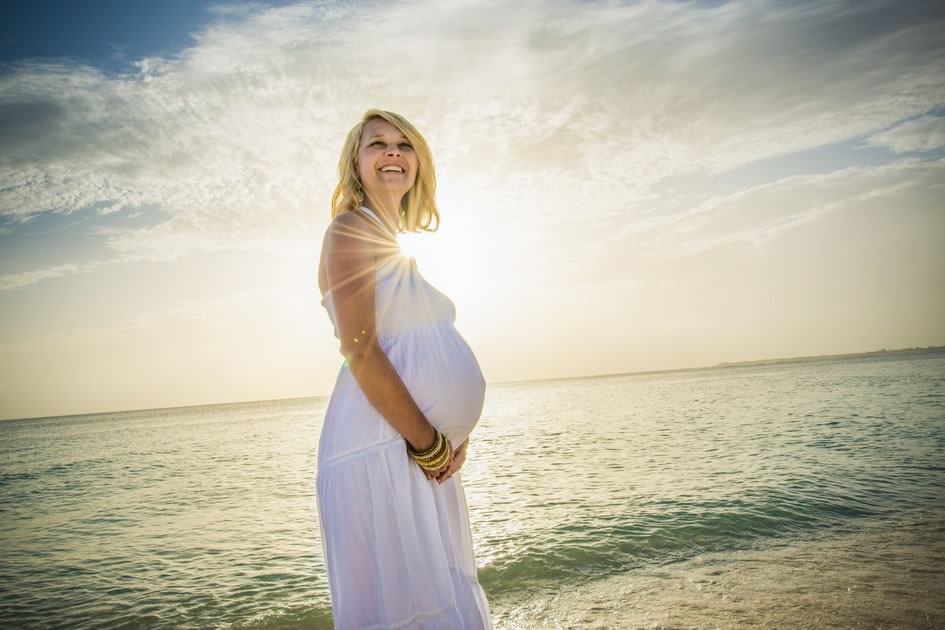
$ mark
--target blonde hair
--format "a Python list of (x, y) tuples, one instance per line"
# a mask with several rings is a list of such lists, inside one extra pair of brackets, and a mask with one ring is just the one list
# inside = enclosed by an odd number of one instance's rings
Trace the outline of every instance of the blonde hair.
[[(418, 159), (418, 170), (415, 182), (401, 201), (399, 227), (412, 232), (424, 231), (433, 232), (439, 227), (440, 217), (435, 198), (436, 181), (432, 154), (426, 141), (413, 125), (402, 116), (389, 111), (370, 109), (350, 131), (344, 143), (338, 167), (339, 180), (331, 199), (331, 218), (346, 212), (357, 210), (363, 204), (358, 195), (360, 184), (356, 171), (358, 150), (364, 125), (368, 121), (375, 118), (383, 119), (398, 129), (413, 147)], [(431, 228), (430, 224), (435, 219), (437, 224)]]

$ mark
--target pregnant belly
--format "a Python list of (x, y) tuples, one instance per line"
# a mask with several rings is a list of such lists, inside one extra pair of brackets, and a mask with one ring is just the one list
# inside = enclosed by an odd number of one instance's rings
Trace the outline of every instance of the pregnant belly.
[(442, 432), (456, 446), (467, 438), (480, 418), (484, 400), (485, 382), (477, 360), (468, 345), (452, 325), (442, 325), (426, 327), (397, 336), (387, 347), (382, 346), (416, 402), (428, 420)]

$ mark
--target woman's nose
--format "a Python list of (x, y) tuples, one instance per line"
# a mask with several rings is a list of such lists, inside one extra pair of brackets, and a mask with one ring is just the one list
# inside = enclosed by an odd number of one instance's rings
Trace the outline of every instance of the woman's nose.
[(401, 152), (398, 145), (394, 144), (395, 145), (390, 145), (387, 147), (386, 154), (389, 155), (399, 155), (402, 153)]

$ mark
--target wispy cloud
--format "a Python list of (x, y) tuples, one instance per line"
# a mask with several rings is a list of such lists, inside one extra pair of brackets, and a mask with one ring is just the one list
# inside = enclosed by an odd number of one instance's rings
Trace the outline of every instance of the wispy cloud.
[(0, 278), (0, 291), (10, 290), (26, 286), (47, 278), (59, 278), (74, 274), (79, 272), (80, 268), (77, 264), (67, 263), (36, 270), (2, 275)]
[(791, 177), (712, 198), (684, 213), (666, 218), (662, 222), (629, 228), (623, 238), (631, 238), (634, 247), (644, 253), (663, 258), (689, 255), (733, 244), (762, 247), (784, 232), (816, 221), (831, 213), (843, 211), (854, 212), (865, 202), (882, 198), (886, 200), (892, 221), (902, 212), (912, 212), (935, 201), (935, 190), (945, 178), (945, 158), (933, 161), (905, 160), (874, 167), (852, 167), (824, 174)]
[(945, 147), (945, 116), (925, 116), (912, 120), (906, 121), (891, 128), (874, 134), (867, 139), (868, 145), (887, 148), (898, 153), (931, 151)]
[[(0, 275), (0, 291), (9, 291), (28, 286), (46, 279), (63, 278), (82, 273), (92, 272), (104, 266), (134, 262), (153, 261), (153, 257), (147, 257), (137, 253), (133, 254), (124, 254), (90, 262), (82, 263), (64, 263), (33, 270), (9, 273)], [(171, 260), (168, 256), (165, 260)]]
[(939, 343), (945, 303), (941, 241), (945, 87), (945, 4), (894, 0), (680, 2), (396, 0), (389, 2), (305, 2), (274, 8), (258, 3), (221, 3), (188, 47), (168, 56), (138, 59), (121, 75), (65, 59), (23, 61), (0, 72), (0, 241), (3, 312), (0, 375), (7, 415), (182, 404), (327, 392), (340, 359), (317, 300), (316, 261), (342, 141), (349, 127), (371, 106), (397, 110), (415, 122), (434, 147), (443, 228), (435, 239), (418, 239), (439, 265), (422, 266), (425, 275), (456, 302), (458, 322), (491, 380), (705, 364), (731, 359)]
[(447, 197), (481, 199), (484, 217), (516, 230), (551, 230), (593, 219), (618, 229), (634, 216), (626, 209), (652, 195), (652, 186), (670, 177), (716, 174), (760, 159), (872, 134), (872, 143), (898, 150), (915, 145), (930, 124), (937, 139), (939, 119), (923, 118), (880, 133), (898, 121), (923, 115), (945, 103), (945, 12), (934, 3), (852, 2), (733, 2), (712, 8), (694, 3), (610, 4), (553, 0), (514, 3), (460, 2), (437, 5), (415, 1), (380, 4), (306, 3), (284, 7), (219, 5), (218, 21), (195, 35), (195, 44), (174, 57), (141, 59), (132, 73), (114, 76), (80, 64), (41, 62), (22, 63), (0, 79), (0, 213), (18, 221), (41, 212), (105, 214), (159, 208), (167, 219), (148, 227), (123, 229), (102, 235), (106, 249), (148, 260), (173, 260), (195, 251), (267, 247), (300, 239), (312, 240), (327, 220), (327, 202), (342, 136), (362, 111), (374, 105), (396, 109), (416, 121), (433, 143)]

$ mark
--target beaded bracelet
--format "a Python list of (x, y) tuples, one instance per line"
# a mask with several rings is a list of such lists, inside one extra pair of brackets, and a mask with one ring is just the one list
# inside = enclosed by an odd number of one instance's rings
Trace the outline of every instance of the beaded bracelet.
[(445, 447), (440, 455), (429, 460), (421, 461), (416, 462), (425, 470), (430, 471), (436, 471), (441, 469), (450, 459), (452, 455), (452, 449), (450, 443), (446, 440), (444, 440)]
[(422, 452), (415, 450), (407, 441), (407, 449), (410, 455), (416, 459), (425, 459), (437, 452), (442, 448), (442, 442), (444, 438), (443, 434), (437, 429), (434, 426), (435, 438), (432, 446)]
[(433, 447), (421, 453), (414, 451), (410, 454), (418, 464), (425, 470), (437, 470), (443, 466), (449, 458), (451, 454), (451, 446), (443, 435), (439, 433)]
[(421, 452), (414, 449), (407, 442), (407, 449), (409, 454), (418, 464), (423, 469), (427, 471), (436, 471), (443, 467), (449, 460), (452, 454), (452, 446), (442, 433), (434, 427), (436, 435), (433, 446)]

